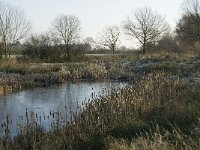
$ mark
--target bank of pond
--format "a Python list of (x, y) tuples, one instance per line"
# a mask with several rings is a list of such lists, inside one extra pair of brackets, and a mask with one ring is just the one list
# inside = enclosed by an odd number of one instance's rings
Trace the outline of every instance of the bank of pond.
[(100, 61), (93, 63), (41, 64), (32, 64), (0, 65), (0, 133), (1, 137), (0, 144), (0, 149), (59, 149), (115, 149), (121, 147), (121, 149), (155, 149), (158, 147), (161, 149), (198, 149), (200, 146), (199, 138), (200, 128), (199, 116), (200, 112), (199, 108), (200, 104), (199, 97), (200, 84), (199, 71), (200, 65), (199, 60), (178, 61), (174, 60), (162, 61), (150, 58), (138, 61), (133, 61), (125, 60), (116, 62), (104, 61)]
[[(25, 112), (14, 119), (9, 118), (9, 114), (4, 114), (4, 120), (1, 126), (4, 137), (0, 141), (0, 148), (3, 149), (114, 149), (118, 147), (129, 149), (149, 149), (158, 147), (162, 149), (198, 149), (200, 145), (199, 138), (200, 125), (199, 118), (200, 111), (199, 109), (200, 103), (199, 99), (200, 95), (199, 91), (200, 87), (199, 82), (192, 82), (176, 78), (172, 78), (162, 71), (148, 74), (144, 77), (130, 85), (126, 83), (115, 82), (85, 83), (74, 84), (74, 83), (61, 86), (54, 86), (48, 89), (46, 94), (43, 88), (37, 88), (33, 90), (27, 90), (5, 96), (9, 99), (1, 100), (6, 109), (7, 104), (9, 109), (17, 108), (17, 102), (10, 106), (13, 96), (18, 97), (19, 107), (20, 110), (15, 110), (14, 115), (18, 112), (24, 111)], [(15, 134), (21, 133), (13, 139), (11, 135), (12, 125), (17, 122), (20, 130), (15, 130)], [(84, 95), (80, 97), (73, 97), (76, 95)], [(26, 104), (30, 107), (22, 107)], [(77, 92), (66, 92), (71, 90)], [(35, 112), (30, 109), (35, 108)], [(36, 95), (38, 92), (40, 96)], [(63, 99), (64, 103), (61, 102)]]

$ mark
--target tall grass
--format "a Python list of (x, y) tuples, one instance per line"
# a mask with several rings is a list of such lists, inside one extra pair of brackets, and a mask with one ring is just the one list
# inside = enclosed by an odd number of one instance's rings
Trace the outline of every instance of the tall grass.
[[(80, 111), (70, 114), (71, 121), (66, 123), (64, 127), (61, 124), (64, 114), (60, 114), (59, 120), (57, 126), (60, 128), (55, 128), (51, 131), (46, 133), (41, 127), (35, 126), (34, 122), (26, 126), (21, 134), (13, 140), (8, 136), (0, 141), (0, 149), (58, 149), (135, 149), (170, 149), (174, 150), (185, 149), (185, 150), (196, 149), (200, 147), (199, 135), (200, 129), (200, 104), (199, 97), (200, 83), (192, 82), (181, 80), (179, 75), (183, 74), (183, 70), (177, 67), (177, 63), (184, 60), (188, 63), (194, 63), (193, 54), (188, 58), (178, 58), (174, 55), (174, 60), (171, 56), (165, 55), (162, 57), (146, 55), (136, 59), (142, 60), (146, 60), (150, 59), (158, 62), (165, 61), (173, 61), (169, 63), (158, 65), (151, 67), (144, 68), (145, 77), (140, 77), (140, 80), (136, 79), (134, 85), (130, 85), (122, 89), (113, 89), (108, 96), (97, 98), (84, 103)], [(85, 63), (77, 64), (64, 64), (56, 71), (61, 74), (75, 80), (91, 78), (92, 79), (109, 78), (118, 79), (128, 77), (133, 79), (135, 71), (131, 64), (128, 68), (123, 67), (119, 60), (121, 58), (117, 57), (107, 57), (103, 60), (96, 58)], [(31, 67), (20, 67), (18, 73), (26, 74), (26, 70)], [(39, 66), (35, 67), (34, 64), (30, 71), (37, 73)], [(188, 71), (196, 70), (198, 76), (198, 64)], [(55, 69), (50, 69), (43, 72), (51, 72)], [(12, 68), (12, 65), (5, 67)], [(0, 92), (2, 91), (2, 87), (0, 87)], [(109, 92), (105, 90), (102, 92)]]
[(58, 64), (51, 64), (35, 63), (21, 63), (14, 61), (10, 61), (6, 62), (1, 62), (0, 65), (0, 72), (9, 73), (15, 73), (24, 75), (29, 74), (42, 73), (46, 73), (55, 72), (59, 70), (62, 65)]
[(32, 134), (30, 132), (26, 132), (13, 141), (3, 140), (0, 146), (4, 149), (85, 149), (116, 149), (114, 148), (129, 149), (198, 149), (199, 144), (198, 133), (200, 112), (199, 108), (200, 104), (199, 100), (200, 94), (199, 92), (200, 88), (199, 84), (195, 83), (191, 83), (184, 81), (179, 78), (173, 78), (162, 72), (155, 72), (138, 81), (133, 86), (128, 86), (123, 89), (113, 89), (110, 94), (111, 95), (88, 101), (87, 103), (83, 104), (82, 111), (72, 114), (72, 118), (71, 123), (62, 128), (46, 133), (39, 130), (30, 130)]
[(111, 138), (111, 139), (108, 138), (109, 143), (108, 145), (108, 149), (111, 150), (141, 150), (139, 149), (146, 150), (180, 150), (198, 150), (200, 145), (200, 143), (199, 139), (191, 138), (178, 129), (176, 129), (174, 128), (173, 132), (165, 131), (167, 132), (162, 133), (159, 131), (159, 127), (157, 125), (157, 130), (153, 133), (147, 133), (143, 135), (140, 135), (136, 138), (131, 141), (129, 141), (122, 139), (115, 139)]

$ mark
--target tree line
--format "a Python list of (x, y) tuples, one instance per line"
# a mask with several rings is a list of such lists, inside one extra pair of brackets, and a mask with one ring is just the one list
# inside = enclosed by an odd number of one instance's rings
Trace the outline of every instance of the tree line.
[(143, 53), (152, 49), (176, 51), (180, 50), (200, 50), (200, 0), (184, 0), (182, 7), (182, 14), (180, 18), (177, 22), (176, 27), (172, 33), (170, 30), (170, 26), (162, 15), (148, 7), (137, 8), (133, 13), (123, 20), (121, 28), (116, 25), (111, 25), (104, 28), (96, 41), (90, 37), (85, 38), (82, 42), (80, 42), (81, 32), (81, 22), (76, 16), (65, 14), (67, 15), (59, 15), (54, 19), (48, 32), (39, 34), (31, 34), (31, 24), (26, 17), (22, 10), (4, 1), (0, 1), (0, 58), (9, 59), (12, 50), (16, 49), (16, 45), (23, 40), (22, 53), (26, 57), (42, 59), (48, 60), (52, 62), (58, 60), (64, 60), (69, 61), (75, 57), (81, 56), (87, 49), (91, 49), (91, 44), (96, 44), (104, 48), (108, 49), (113, 53), (115, 52), (120, 42), (121, 29), (128, 37), (132, 40), (137, 40)]

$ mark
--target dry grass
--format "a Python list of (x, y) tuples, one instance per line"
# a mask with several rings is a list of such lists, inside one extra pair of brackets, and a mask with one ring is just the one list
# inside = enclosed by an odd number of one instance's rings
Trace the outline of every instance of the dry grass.
[[(115, 149), (164, 149), (195, 149), (199, 144), (198, 140), (191, 136), (191, 130), (198, 127), (198, 120), (200, 112), (198, 108), (200, 104), (198, 100), (199, 96), (199, 86), (187, 83), (187, 84), (177, 78), (173, 80), (169, 78), (164, 72), (157, 72), (149, 75), (136, 83), (132, 86), (128, 86), (121, 90), (119, 89), (113, 89), (110, 96), (106, 96), (99, 99), (90, 101), (84, 104), (85, 106), (81, 113), (75, 114), (73, 116), (74, 118), (71, 123), (63, 129), (57, 130), (51, 133), (38, 133), (33, 130), (28, 130), (21, 136), (17, 138), (13, 144), (9, 142), (5, 145), (12, 149), (25, 149), (29, 148), (34, 149), (108, 149), (106, 148)], [(111, 140), (107, 139), (112, 136)]]
[[(121, 139), (119, 140), (115, 139), (111, 139), (109, 142), (108, 147), (109, 150), (198, 150), (200, 145), (200, 140), (196, 139), (189, 139), (191, 138), (186, 139), (187, 135), (184, 134), (180, 131), (175, 129), (172, 133), (171, 133), (167, 131), (163, 134), (162, 135), (158, 129), (156, 132), (149, 134), (148, 132), (147, 134), (143, 136), (139, 136), (135, 139), (130, 142), (126, 140)], [(177, 140), (170, 140), (171, 137), (175, 138)]]
[(4, 87), (0, 85), (0, 96), (3, 95), (4, 95)]
[[(184, 149), (187, 150), (198, 149), (200, 145), (196, 129), (200, 127), (199, 121), (200, 115), (200, 103), (199, 99), (200, 95), (199, 91), (200, 87), (199, 83), (192, 83), (182, 80), (178, 77), (172, 76), (165, 72), (157, 71), (149, 74), (145, 74), (145, 77), (135, 81), (134, 85), (127, 86), (123, 89), (114, 89), (111, 91), (109, 96), (102, 97), (98, 99), (91, 100), (83, 104), (84, 107), (81, 112), (72, 114), (72, 119), (70, 124), (63, 128), (47, 133), (31, 131), (23, 134), (13, 142), (7, 141), (0, 145), (4, 149), (85, 149), (123, 149), (138, 149), (151, 150), (158, 149), (165, 150), (169, 149), (174, 150)], [(123, 74), (124, 70), (118, 70), (117, 63), (115, 67), (99, 64), (88, 63), (80, 67), (63, 67), (60, 72), (76, 74), (78, 79), (84, 75), (94, 78), (101, 76), (109, 75), (107, 71), (113, 69), (115, 73)], [(35, 134), (29, 134), (33, 132)]]

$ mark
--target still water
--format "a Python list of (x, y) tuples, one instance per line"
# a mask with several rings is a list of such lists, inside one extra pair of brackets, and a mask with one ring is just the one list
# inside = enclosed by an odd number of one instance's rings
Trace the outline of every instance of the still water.
[(112, 89), (118, 89), (126, 86), (126, 83), (109, 81), (102, 82), (86, 82), (74, 83), (70, 82), (66, 83), (61, 86), (53, 86), (46, 88), (37, 88), (30, 90), (24, 90), (17, 93), (13, 93), (6, 96), (0, 97), (0, 137), (6, 136), (5, 131), (12, 137), (16, 136), (21, 132), (23, 127), (31, 122), (35, 122), (42, 128), (47, 131), (51, 129), (57, 125), (61, 126), (66, 124), (70, 122), (73, 117), (73, 113), (78, 112), (83, 108), (85, 103), (95, 98), (97, 99), (101, 97), (99, 96), (109, 95)]

